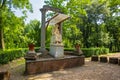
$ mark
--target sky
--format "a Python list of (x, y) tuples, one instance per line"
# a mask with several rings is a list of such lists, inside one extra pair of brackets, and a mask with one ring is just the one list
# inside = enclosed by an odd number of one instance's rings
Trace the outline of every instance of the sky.
[[(30, 0), (30, 2), (32, 5), (33, 9), (33, 13), (28, 12), (27, 14), (28, 18), (26, 19), (25, 23), (27, 23), (31, 20), (37, 19), (37, 20), (41, 21), (41, 14), (40, 9), (43, 7), (44, 3), (45, 5), (44, 0)], [(17, 14), (15, 15), (19, 17), (22, 16), (22, 12), (19, 10), (15, 10), (14, 13)]]

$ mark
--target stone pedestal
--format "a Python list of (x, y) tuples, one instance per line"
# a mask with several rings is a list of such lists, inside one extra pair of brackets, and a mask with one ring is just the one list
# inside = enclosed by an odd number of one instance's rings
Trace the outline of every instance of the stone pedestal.
[(30, 51), (28, 52), (27, 52), (24, 58), (27, 60), (36, 60), (37, 58), (37, 53), (36, 55), (35, 51)]
[(64, 57), (64, 46), (60, 44), (54, 44), (50, 45), (50, 55), (51, 55), (56, 58)]

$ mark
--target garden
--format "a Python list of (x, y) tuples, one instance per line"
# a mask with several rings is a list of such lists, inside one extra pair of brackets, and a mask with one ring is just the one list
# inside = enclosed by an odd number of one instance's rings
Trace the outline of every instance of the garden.
[[(40, 9), (41, 13), (41, 21), (34, 19), (26, 23), (27, 15), (28, 17), (28, 12), (34, 15), (34, 9), (31, 0), (20, 1), (10, 0), (0, 0), (0, 14), (1, 12), (0, 19), (0, 79), (7, 76), (11, 80), (68, 80), (119, 80), (120, 78), (120, 65), (120, 24), (120, 0), (97, 0), (99, 1), (91, 0), (80, 0), (82, 1), (74, 0), (44, 0), (44, 6)], [(48, 73), (39, 73), (30, 75), (26, 74), (27, 67), (29, 66), (27, 62), (32, 61), (26, 59), (26, 54), (31, 53), (39, 53), (37, 58), (41, 59), (47, 57), (42, 50), (46, 51), (44, 52), (50, 54), (50, 58), (54, 58), (57, 62), (48, 63), (50, 67), (46, 66), (44, 67), (52, 70), (54, 66), (61, 68), (59, 71), (58, 69), (51, 71), (46, 72)], [(67, 60), (62, 58), (66, 55), (78, 56), (77, 59), (73, 59)], [(82, 65), (76, 67), (75, 64), (79, 64), (81, 60), (78, 57), (82, 57), (80, 56), (84, 56)], [(15, 13), (18, 9), (22, 12), (22, 16), (17, 16)], [(33, 52), (30, 51), (29, 44), (34, 44)], [(62, 68), (56, 63), (69, 67), (66, 69)], [(107, 59), (106, 62), (102, 61), (103, 57)], [(114, 59), (115, 61), (117, 57), (117, 62), (118, 63), (114, 64)], [(36, 59), (31, 62), (37, 61), (38, 63), (38, 59), (34, 58)], [(37, 71), (41, 68), (39, 67), (35, 69)], [(58, 62), (59, 59), (64, 61), (62, 62)], [(56, 57), (55, 53), (57, 56), (59, 52), (61, 54)], [(56, 26), (50, 25), (48, 25), (52, 23)], [(44, 13), (44, 10), (49, 11)], [(92, 60), (93, 56), (95, 59)], [(43, 13), (46, 14), (47, 15), (43, 15)], [(46, 22), (43, 20), (48, 20)], [(29, 69), (33, 70), (32, 68)], [(49, 61), (53, 59), (48, 60)], [(57, 38), (56, 36), (57, 33)], [(42, 63), (45, 64), (47, 63)]]

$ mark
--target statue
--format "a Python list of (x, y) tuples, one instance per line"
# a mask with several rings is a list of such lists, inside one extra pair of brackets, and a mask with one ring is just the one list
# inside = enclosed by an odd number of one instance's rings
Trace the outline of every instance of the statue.
[(64, 57), (64, 46), (62, 42), (62, 37), (61, 30), (60, 26), (61, 27), (59, 24), (55, 24), (52, 29), (51, 43), (50, 46), (50, 55), (51, 55), (56, 58)]
[(52, 30), (52, 31), (51, 44), (62, 44), (62, 36), (59, 29), (59, 25), (57, 24), (56, 23)]

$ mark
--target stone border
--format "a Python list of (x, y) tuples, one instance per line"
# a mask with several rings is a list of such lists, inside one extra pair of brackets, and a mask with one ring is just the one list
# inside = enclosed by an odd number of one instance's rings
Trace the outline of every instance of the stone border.
[(118, 58), (118, 65), (120, 65), (120, 58)]
[(100, 62), (102, 62), (107, 63), (108, 61), (107, 57), (105, 56), (101, 56), (100, 58)]
[(95, 62), (99, 61), (100, 62), (107, 63), (107, 62), (112, 64), (116, 64), (120, 65), (120, 58), (118, 57), (109, 57), (109, 58), (106, 56), (100, 56), (100, 57), (95, 55), (91, 57), (91, 61), (95, 61)]
[(91, 57), (91, 61), (99, 61), (99, 57), (95, 55)]
[(116, 57), (109, 57), (109, 63), (114, 64), (118, 64), (118, 58)]

